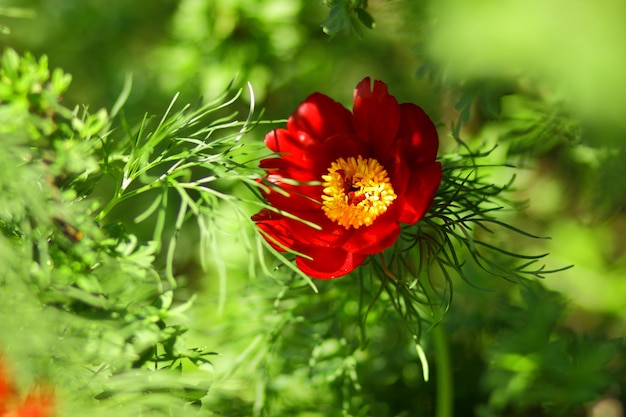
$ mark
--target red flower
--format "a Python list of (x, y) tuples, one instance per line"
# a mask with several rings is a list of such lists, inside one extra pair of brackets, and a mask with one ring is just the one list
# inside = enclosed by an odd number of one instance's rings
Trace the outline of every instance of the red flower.
[(22, 404), (17, 407), (14, 412), (14, 417), (49, 417), (53, 416), (54, 400), (52, 395), (48, 392), (38, 392), (34, 393), (29, 393), (29, 394)]
[(399, 104), (388, 92), (387, 84), (375, 80), (372, 90), (370, 79), (366, 78), (356, 86), (352, 113), (326, 95), (315, 93), (308, 97), (288, 120), (286, 129), (276, 129), (265, 136), (266, 147), (280, 155), (261, 161), (260, 166), (267, 170), (267, 180), (279, 188), (265, 194), (268, 203), (281, 213), (266, 208), (252, 217), (268, 242), (279, 251), (289, 249), (301, 253), (296, 258), (297, 267), (311, 277), (323, 279), (337, 278), (354, 270), (370, 255), (378, 253), (394, 244), (400, 234), (400, 223), (413, 224), (420, 220), (431, 205), (441, 180), (441, 164), (435, 161), (438, 147), (437, 133), (434, 125), (420, 107), (410, 103)]
[(39, 389), (34, 390), (28, 393), (27, 397), (22, 401), (19, 396), (11, 377), (5, 367), (0, 356), (0, 417), (52, 417), (54, 414), (54, 397), (51, 391), (47, 390)]
[(9, 409), (9, 405), (13, 398), (16, 394), (16, 390), (12, 381), (3, 365), (2, 361), (2, 357), (0, 357), (0, 416), (4, 416)]

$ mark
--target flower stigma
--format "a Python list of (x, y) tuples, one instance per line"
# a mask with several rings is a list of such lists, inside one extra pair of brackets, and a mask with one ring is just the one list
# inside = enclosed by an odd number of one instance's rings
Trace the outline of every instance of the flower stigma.
[(397, 197), (385, 169), (376, 159), (370, 158), (365, 159), (359, 155), (358, 157), (340, 158), (331, 164), (328, 170), (328, 174), (322, 176), (323, 182), (322, 209), (327, 217), (347, 229), (351, 227), (356, 228), (371, 225), (378, 216), (384, 213)]

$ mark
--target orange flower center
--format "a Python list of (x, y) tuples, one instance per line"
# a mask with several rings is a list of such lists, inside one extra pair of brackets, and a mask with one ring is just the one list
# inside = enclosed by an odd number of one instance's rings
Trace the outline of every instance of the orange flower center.
[(323, 182), (322, 209), (327, 217), (348, 229), (352, 227), (357, 228), (371, 225), (378, 216), (384, 213), (397, 197), (390, 182), (387, 172), (384, 168), (376, 159), (370, 158), (365, 159), (359, 155), (356, 159), (352, 156), (347, 159), (341, 158), (332, 163), (328, 170), (328, 174), (322, 176)]

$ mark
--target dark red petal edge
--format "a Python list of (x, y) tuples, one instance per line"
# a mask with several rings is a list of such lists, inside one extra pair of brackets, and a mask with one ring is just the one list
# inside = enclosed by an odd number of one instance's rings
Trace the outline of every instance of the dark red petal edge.
[(412, 170), (410, 181), (404, 197), (402, 211), (399, 221), (408, 224), (413, 224), (420, 220), (432, 205), (437, 190), (440, 184), (442, 176), (441, 164), (437, 162), (426, 164), (421, 164), (418, 169)]
[(343, 106), (324, 94), (318, 93), (314, 93), (303, 102), (299, 106), (289, 119), (287, 125), (287, 130), (294, 134), (300, 132), (304, 132), (317, 141), (322, 141), (329, 137), (336, 135), (347, 135), (353, 133), (352, 114)]
[(355, 129), (358, 137), (371, 145), (374, 149), (374, 154), (381, 162), (385, 160), (396, 136), (400, 122), (401, 114), (400, 107), (396, 99), (388, 93), (387, 85), (381, 81), (375, 80), (372, 88), (370, 78), (366, 77), (355, 88), (353, 108)]
[(321, 248), (316, 248), (308, 254), (313, 258), (311, 260), (300, 257), (296, 257), (296, 264), (300, 270), (310, 277), (314, 278), (327, 280), (341, 277), (351, 272), (361, 264), (366, 259), (366, 255), (352, 253), (336, 248), (329, 249)]
[(398, 144), (404, 157), (409, 163), (420, 162), (431, 162), (436, 159), (438, 147), (438, 135), (434, 124), (422, 109), (416, 105), (411, 103), (404, 103), (400, 105), (401, 113), (401, 117), (397, 137)]

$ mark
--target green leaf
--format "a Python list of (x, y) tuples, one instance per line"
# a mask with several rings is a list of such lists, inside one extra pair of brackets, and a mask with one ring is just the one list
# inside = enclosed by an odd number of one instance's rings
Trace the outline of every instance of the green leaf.
[(323, 32), (332, 37), (333, 37), (343, 30), (345, 31), (349, 31), (350, 25), (348, 11), (344, 1), (339, 1), (332, 6), (330, 10), (329, 15), (325, 21), (322, 24)]
[(366, 27), (372, 31), (375, 27), (375, 21), (373, 17), (363, 8), (358, 7), (354, 9), (354, 10), (359, 21)]

